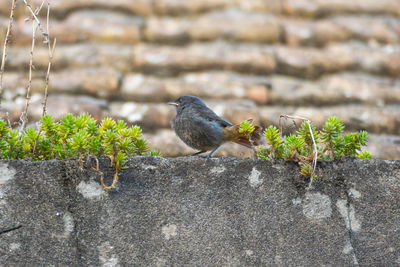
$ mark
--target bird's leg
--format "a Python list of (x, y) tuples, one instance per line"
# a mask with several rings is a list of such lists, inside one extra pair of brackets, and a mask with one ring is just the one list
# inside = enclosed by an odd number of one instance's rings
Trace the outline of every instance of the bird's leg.
[(200, 151), (198, 152), (197, 152), (191, 155), (191, 156), (195, 156), (205, 152), (207, 151)]
[(219, 145), (215, 147), (209, 154), (206, 158), (208, 159), (211, 158), (212, 154), (221, 146)]

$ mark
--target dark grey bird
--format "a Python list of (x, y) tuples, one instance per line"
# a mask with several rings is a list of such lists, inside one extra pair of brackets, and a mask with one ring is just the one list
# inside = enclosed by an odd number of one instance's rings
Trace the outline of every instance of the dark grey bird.
[(168, 104), (176, 106), (177, 113), (175, 117), (171, 122), (173, 128), (178, 137), (187, 145), (199, 151), (192, 155), (197, 155), (205, 152), (211, 150), (207, 158), (210, 158), (215, 151), (225, 142), (230, 141), (249, 147), (259, 144), (261, 137), (261, 127), (255, 125), (255, 129), (253, 133), (249, 135), (239, 133), (239, 129), (240, 125), (235, 125), (221, 118), (210, 109), (206, 105), (201, 99), (195, 96), (185, 95)]

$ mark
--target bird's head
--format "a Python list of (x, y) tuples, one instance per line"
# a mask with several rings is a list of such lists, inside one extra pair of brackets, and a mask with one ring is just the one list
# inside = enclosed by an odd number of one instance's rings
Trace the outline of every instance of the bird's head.
[(168, 102), (168, 104), (173, 105), (175, 105), (178, 113), (180, 112), (187, 107), (192, 106), (199, 106), (206, 107), (206, 106), (202, 100), (196, 96), (184, 95), (185, 96), (181, 96), (175, 100), (171, 102)]

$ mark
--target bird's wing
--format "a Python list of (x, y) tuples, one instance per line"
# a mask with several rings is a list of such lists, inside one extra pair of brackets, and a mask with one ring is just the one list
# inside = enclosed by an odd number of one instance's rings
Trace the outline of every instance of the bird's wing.
[(217, 115), (217, 114), (207, 107), (205, 109), (203, 106), (200, 110), (200, 108), (196, 108), (196, 112), (202, 117), (210, 121), (215, 121), (219, 123), (222, 127), (233, 126), (233, 124), (223, 119)]

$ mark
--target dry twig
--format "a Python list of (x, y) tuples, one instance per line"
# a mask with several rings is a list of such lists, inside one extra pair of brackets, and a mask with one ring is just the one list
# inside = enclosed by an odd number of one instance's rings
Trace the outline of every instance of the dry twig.
[(6, 116), (7, 122), (9, 127), (13, 127), (11, 125), (9, 114), (9, 112), (6, 112)]
[(30, 53), (29, 69), (29, 73), (28, 84), (26, 92), (26, 98), (25, 107), (23, 112), (21, 115), (21, 121), (20, 133), (23, 133), (24, 130), (28, 121), (28, 111), (30, 98), (30, 94), (32, 82), (32, 69), (34, 68), (33, 63), (33, 59), (35, 43), (36, 36), (35, 38), (36, 26), (37, 26), (35, 21), (33, 21), (32, 24), (32, 43)]
[(44, 0), (41, 5), (37, 10), (33, 11), (31, 5), (26, 1), (28, 0), (23, 0), (27, 8), (38, 25), (39, 29), (40, 29), (41, 33), (44, 37), (45, 38), (44, 43), (48, 43), (49, 42), (49, 38), (48, 33), (44, 31), (43, 26), (41, 22), (38, 18), (37, 15), (42, 7), (44, 2)]
[(7, 57), (7, 46), (9, 42), (11, 34), (11, 30), (14, 19), (14, 12), (16, 4), (16, 0), (12, 0), (12, 5), (10, 13), (9, 21), (5, 38), (3, 48), (2, 58), (0, 70), (0, 107), (3, 93), (3, 79), (5, 64)]
[(119, 180), (118, 173), (118, 172), (116, 169), (115, 171), (112, 184), (110, 185), (109, 186), (104, 183), (104, 176), (103, 172), (99, 169), (99, 161), (97, 157), (92, 157), (95, 159), (96, 163), (96, 168), (91, 168), (95, 171), (100, 175), (100, 179), (101, 185), (102, 185), (104, 189), (109, 190), (114, 189), (118, 180)]
[[(53, 44), (51, 47), (51, 42), (48, 42), (48, 52), (49, 58), (47, 71), (45, 79), (45, 86), (44, 97), (42, 105), (43, 105), (43, 109), (42, 116), (45, 116), (47, 112), (47, 100), (48, 96), (49, 80), (50, 73), (52, 62), (53, 57), (56, 44), (56, 38), (54, 38)], [(47, 12), (47, 29), (48, 37), (50, 38), (49, 24), (50, 4), (51, 3), (47, 2), (47, 7), (48, 5)]]
[[(44, 96), (42, 104), (43, 108), (42, 115), (42, 117), (46, 115), (47, 111), (47, 103), (48, 95), (49, 81), (51, 66), (56, 44), (56, 38), (54, 38), (53, 44), (51, 47), (51, 41), (47, 42), (48, 46), (48, 55), (49, 57), (48, 66), (45, 79), (45, 85)], [(49, 41), (50, 39), (49, 21), (50, 13), (50, 4), (48, 0), (47, 2), (47, 12), (46, 27), (48, 35)], [(37, 136), (35, 142), (33, 150), (34, 154), (36, 151), (37, 145), (41, 132), (40, 125), (40, 121), (38, 124), (39, 131)], [(44, 2), (43, 0), (42, 4), (42, 6)]]

